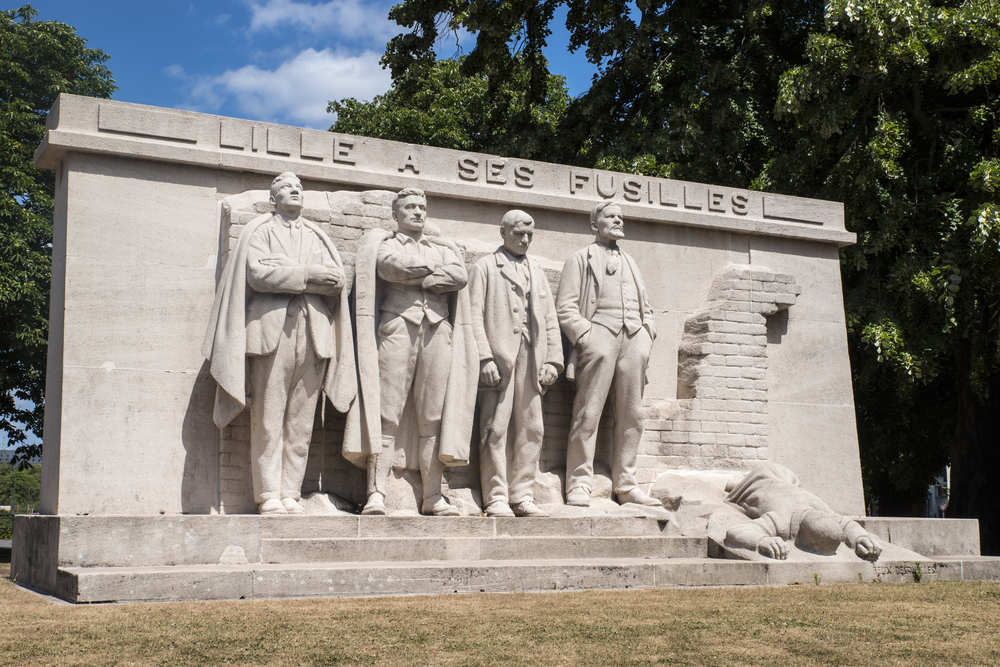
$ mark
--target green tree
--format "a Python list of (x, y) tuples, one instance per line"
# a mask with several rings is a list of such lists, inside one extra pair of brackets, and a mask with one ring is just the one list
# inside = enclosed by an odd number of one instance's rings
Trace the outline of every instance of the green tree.
[(529, 71), (517, 60), (511, 78), (491, 92), (486, 75), (463, 76), (460, 72), (465, 58), (438, 60), (423, 71), (423, 76), (407, 75), (385, 94), (377, 96), (370, 102), (360, 102), (352, 98), (331, 102), (327, 110), (338, 115), (331, 131), (454, 149), (509, 154), (513, 150), (518, 156), (542, 158), (551, 153), (560, 121), (569, 101), (563, 77), (549, 75), (542, 98), (536, 104), (528, 105), (524, 99)]
[(41, 453), (39, 445), (24, 445), (28, 432), (41, 436), (48, 323), (54, 172), (33, 168), (33, 153), (44, 137), (46, 115), (60, 92), (108, 98), (116, 88), (104, 63), (109, 57), (99, 50), (89, 49), (71, 26), (51, 21), (34, 21), (37, 12), (27, 4), (19, 9), (0, 12), (0, 434), (5, 435), (11, 445), (20, 445), (18, 459), (23, 461)]
[(17, 466), (6, 464), (0, 466), (0, 506), (11, 506), (11, 511), (0, 510), (0, 539), (10, 539), (12, 530), (12, 518), (14, 513), (25, 513), (38, 510), (40, 495), (41, 465), (37, 464), (30, 465), (19, 470)]
[(790, 140), (772, 114), (782, 71), (805, 62), (804, 44), (810, 32), (823, 26), (823, 3), (818, 0), (782, 0), (767, 2), (684, 0), (544, 0), (540, 2), (498, 3), (487, 0), (410, 0), (395, 7), (389, 16), (412, 31), (390, 40), (383, 61), (394, 77), (394, 85), (405, 98), (412, 86), (434, 65), (433, 47), (442, 31), (463, 28), (476, 34), (476, 44), (461, 66), (462, 74), (486, 76), (489, 91), (499, 90), (520, 75), (527, 105), (539, 104), (545, 95), (541, 83), (549, 76), (548, 63), (541, 55), (551, 32), (549, 24), (557, 6), (566, 5), (571, 49), (582, 49), (597, 70), (592, 87), (569, 104), (560, 122), (554, 149), (547, 160), (736, 186), (752, 184), (764, 164)]
[[(592, 88), (566, 106), (546, 160), (844, 201), (848, 228), (858, 233), (858, 244), (843, 251), (843, 272), (866, 496), (884, 512), (901, 511), (922, 498), (933, 475), (948, 461), (953, 465), (950, 516), (978, 516), (985, 553), (1000, 553), (1000, 435), (1000, 360), (997, 287), (1000, 283), (998, 100), (996, 78), (1000, 64), (999, 13), (992, 0), (539, 0), (497, 3), (488, 0), (406, 0), (389, 15), (410, 31), (391, 39), (382, 62), (393, 72), (395, 100), (405, 103), (436, 65), (433, 47), (442, 32), (461, 28), (476, 34), (476, 45), (458, 69), (461, 76), (486, 78), (485, 103), (519, 71), (526, 106), (541, 104), (549, 64), (541, 56), (557, 6), (566, 5), (571, 48), (583, 49), (597, 70)], [(421, 136), (402, 133), (398, 138), (421, 142)], [(520, 157), (513, 146), (500, 152)]]
[(859, 234), (859, 243), (842, 253), (861, 437), (870, 486), (881, 485), (880, 496), (917, 491), (929, 472), (950, 460), (953, 480), (948, 515), (979, 517), (983, 550), (1000, 554), (1000, 488), (995, 481), (1000, 469), (1000, 120), (1000, 6), (990, 0), (940, 1), (831, 0), (827, 10), (827, 30), (810, 36), (806, 46), (807, 63), (783, 73), (776, 115), (794, 120), (801, 135), (797, 149), (765, 171), (786, 190), (844, 201), (850, 229)]

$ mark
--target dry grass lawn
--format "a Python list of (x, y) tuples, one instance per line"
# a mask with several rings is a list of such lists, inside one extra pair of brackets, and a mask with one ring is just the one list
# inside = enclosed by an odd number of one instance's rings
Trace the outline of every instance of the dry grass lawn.
[(171, 603), (74, 606), (55, 604), (7, 582), (8, 565), (0, 567), (0, 665), (393, 665), (778, 665), (786, 667), (809, 665), (935, 665), (1000, 665), (1000, 583), (808, 585), (779, 588), (735, 588), (545, 594), (496, 594), (353, 599)]

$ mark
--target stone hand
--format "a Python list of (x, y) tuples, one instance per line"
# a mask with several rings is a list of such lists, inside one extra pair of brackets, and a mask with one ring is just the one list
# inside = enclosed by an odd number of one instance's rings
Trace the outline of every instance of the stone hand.
[(497, 366), (495, 362), (491, 360), (484, 363), (482, 366), (480, 374), (480, 382), (487, 387), (496, 387), (500, 382), (500, 374)]
[(337, 267), (326, 266), (315, 264), (308, 266), (308, 281), (314, 283), (332, 286), (336, 286), (340, 284), (344, 281), (344, 275), (341, 269)]
[(539, 373), (539, 381), (541, 385), (546, 386), (553, 384), (558, 377), (558, 372), (553, 364), (544, 364)]
[(856, 543), (854, 548), (857, 556), (862, 559), (874, 562), (879, 558), (881, 551), (881, 547), (869, 536), (862, 536)]
[(784, 540), (779, 537), (765, 537), (757, 544), (757, 551), (762, 555), (779, 560), (785, 560), (788, 554), (788, 550)]

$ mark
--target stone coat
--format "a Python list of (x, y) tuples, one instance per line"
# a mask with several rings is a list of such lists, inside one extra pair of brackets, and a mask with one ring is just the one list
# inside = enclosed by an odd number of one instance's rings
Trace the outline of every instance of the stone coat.
[[(377, 258), (381, 244), (393, 234), (383, 229), (372, 229), (362, 238), (355, 260), (355, 302), (358, 399), (347, 414), (342, 455), (357, 467), (367, 468), (367, 456), (381, 452), (382, 444), (377, 332), (380, 315), (380, 304), (384, 291), (384, 281), (377, 278)], [(472, 329), (468, 286), (449, 295), (449, 318), (452, 328), (452, 356), (439, 445), (439, 459), (448, 466), (468, 465), (474, 415), (478, 369), (476, 345)], [(463, 257), (461, 250), (449, 240), (433, 236), (428, 239), (433, 243), (445, 246), (459, 258)], [(406, 452), (407, 467), (418, 458), (416, 452)]]
[[(248, 353), (257, 354), (266, 347), (262, 330), (248, 333), (248, 308), (257, 293), (247, 282), (251, 241), (257, 231), (272, 219), (270, 212), (253, 220), (242, 231), (220, 279), (201, 352), (210, 362), (211, 375), (218, 382), (214, 414), (214, 422), (220, 429), (230, 423), (246, 406), (246, 357)], [(357, 376), (353, 346), (353, 333), (348, 305), (349, 286), (345, 286), (333, 300), (331, 319), (326, 321), (333, 327), (330, 338), (324, 336), (331, 361), (322, 390), (338, 411), (347, 412), (357, 397)], [(302, 218), (302, 224), (315, 234), (338, 266), (343, 267), (338, 251), (331, 240), (311, 221)], [(281, 318), (286, 315), (283, 307), (278, 311)], [(262, 311), (270, 310), (265, 306), (260, 306)], [(270, 305), (275, 306), (280, 298)]]
[[(565, 263), (561, 278), (556, 302), (559, 324), (573, 346), (566, 369), (567, 379), (574, 380), (579, 351), (576, 344), (591, 328), (605, 272), (602, 248), (595, 242), (573, 254)], [(656, 328), (652, 310), (641, 275), (633, 259), (623, 250), (619, 249), (619, 254), (628, 265), (635, 280), (639, 295), (642, 322), (652, 339), (656, 339)]]
[[(502, 246), (492, 254), (481, 258), (473, 267), (470, 278), (473, 324), (480, 362), (492, 360), (497, 364), (501, 380), (497, 387), (485, 389), (503, 390), (511, 378), (522, 339), (522, 325), (524, 313), (514, 311), (523, 307), (525, 295), (514, 264)], [(539, 372), (545, 363), (552, 364), (559, 373), (563, 368), (563, 351), (554, 302), (548, 280), (536, 260), (527, 255), (526, 259), (529, 269), (530, 332), (536, 368), (533, 368), (534, 388), (543, 395), (547, 387), (539, 383)]]

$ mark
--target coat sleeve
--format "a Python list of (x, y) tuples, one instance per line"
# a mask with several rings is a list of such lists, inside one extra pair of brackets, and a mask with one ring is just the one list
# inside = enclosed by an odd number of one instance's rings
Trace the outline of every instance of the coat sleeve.
[(485, 264), (486, 257), (473, 266), (470, 276), (469, 288), (470, 292), (471, 312), (472, 325), (478, 352), (480, 363), (493, 360), (493, 353), (485, 331), (485, 311), (487, 307), (488, 291), (488, 270)]
[(265, 225), (256, 230), (251, 238), (247, 254), (247, 282), (251, 288), (257, 292), (266, 293), (284, 293), (301, 294), (306, 290), (308, 283), (306, 266), (298, 263), (294, 266), (269, 266), (262, 262), (268, 255), (278, 254), (270, 249), (268, 241), (268, 231)]
[(586, 250), (573, 255), (565, 263), (560, 281), (558, 295), (556, 301), (556, 307), (559, 324), (571, 343), (575, 345), (580, 338), (591, 329), (591, 322), (584, 317), (582, 310), (583, 291), (586, 278)]

